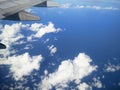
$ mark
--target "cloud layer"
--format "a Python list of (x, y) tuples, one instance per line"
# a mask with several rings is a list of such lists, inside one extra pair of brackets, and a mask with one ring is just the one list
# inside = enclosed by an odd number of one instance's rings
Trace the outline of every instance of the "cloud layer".
[[(4, 25), (4, 27), (1, 26), (1, 31), (2, 33), (0, 35), (0, 40), (2, 40), (1, 42), (7, 45), (8, 47), (12, 44), (16, 42), (20, 39), (23, 38), (27, 38), (28, 40), (29, 41), (30, 41), (35, 38), (42, 38), (45, 34), (58, 32), (62, 29), (58, 28), (55, 28), (53, 23), (51, 22), (49, 22), (48, 25), (43, 25), (45, 24), (39, 23), (27, 24), (17, 23), (10, 25)], [(33, 32), (33, 34), (30, 34), (30, 35), (26, 37), (25, 35), (21, 33), (22, 31), (23, 30), (29, 31), (27, 30), (29, 30)]]
[(51, 56), (52, 55), (56, 53), (57, 52), (57, 48), (53, 45), (49, 46), (48, 47), (50, 51)]

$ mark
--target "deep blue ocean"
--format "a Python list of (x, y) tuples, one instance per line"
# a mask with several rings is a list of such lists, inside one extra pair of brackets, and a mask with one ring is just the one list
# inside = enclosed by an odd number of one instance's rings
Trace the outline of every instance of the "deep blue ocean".
[[(40, 21), (22, 22), (24, 24), (31, 24), (35, 22), (38, 23), (48, 24), (48, 22), (52, 22), (55, 26), (57, 28), (61, 28), (61, 31), (58, 33), (48, 34), (43, 37), (37, 41), (33, 42), (32, 43), (32, 44), (34, 48), (26, 51), (22, 50), (23, 51), (18, 52), (18, 54), (22, 54), (24, 52), (28, 52), (32, 55), (36, 55), (41, 54), (45, 57), (43, 63), (42, 61), (40, 72), (39, 70), (39, 75), (43, 75), (44, 73), (42, 72), (46, 69), (50, 71), (48, 72), (52, 72), (56, 70), (60, 64), (62, 60), (71, 59), (72, 59), (80, 53), (84, 53), (91, 57), (93, 65), (97, 65), (98, 67), (97, 71), (93, 73), (89, 76), (83, 79), (83, 81), (91, 82), (92, 81), (91, 77), (102, 77), (104, 74), (105, 78), (100, 80), (102, 81), (102, 82), (105, 87), (106, 88), (96, 89), (98, 88), (93, 88), (93, 90), (120, 90), (120, 86), (116, 83), (120, 83), (120, 71), (117, 71), (113, 73), (105, 73), (103, 69), (105, 64), (111, 63), (115, 65), (116, 65), (120, 64), (120, 11), (118, 10), (104, 10), (84, 9), (76, 9), (68, 8), (70, 9), (56, 8), (47, 8), (49, 9), (43, 8), (33, 8), (33, 13), (34, 13), (39, 16), (40, 16), (41, 20)], [(8, 69), (2, 66), (1, 65), (0, 74), (0, 82), (9, 86), (10, 83), (15, 83), (13, 79), (6, 79), (5, 80), (4, 75), (6, 75)], [(49, 51), (47, 47), (48, 45), (52, 45), (52, 44), (56, 46), (57, 47), (57, 51), (53, 57), (49, 55)], [(10, 24), (15, 23), (17, 22), (11, 21), (1, 21), (3, 25), (6, 24)], [(34, 87), (32, 82), (30, 82), (25, 85), (29, 85), (33, 90), (33, 86)], [(18, 50), (23, 47), (18, 45), (13, 47), (16, 49)], [(43, 41), (44, 41), (48, 38), (50, 38), (50, 41), (44, 44)], [(54, 63), (57, 65), (53, 66), (49, 65), (49, 63)], [(39, 83), (40, 79), (39, 79), (35, 81)], [(3, 69), (7, 70), (6, 71), (5, 73), (2, 69)], [(70, 88), (66, 89), (69, 90), (69, 89)], [(56, 38), (57, 40), (54, 39)], [(26, 77), (29, 78), (31, 77)]]
[[(58, 51), (57, 56), (63, 59), (59, 59), (61, 60), (65, 59), (72, 58), (78, 54), (79, 52), (83, 52), (90, 56), (92, 59), (94, 64), (99, 66), (97, 73), (94, 74), (94, 76), (100, 76), (105, 75), (105, 79), (101, 82), (106, 85), (104, 86), (107, 88), (103, 88), (100, 90), (119, 90), (120, 88), (120, 86), (116, 85), (113, 85), (113, 81), (115, 83), (120, 82), (120, 71), (118, 71), (114, 73), (107, 73), (103, 72), (103, 68), (105, 64), (109, 62), (110, 63), (117, 65), (120, 64), (120, 11), (103, 10), (77, 9), (52, 9), (50, 13), (50, 11), (48, 8), (47, 11), (48, 13), (40, 17), (45, 18), (45, 21), (44, 20), (44, 19), (40, 22), (45, 22), (51, 21), (56, 24), (54, 25), (57, 27), (59, 27), (63, 29), (63, 31), (57, 34), (55, 37), (57, 37), (58, 41), (53, 41), (49, 43), (52, 43), (58, 47)], [(87, 82), (92, 81), (89, 79), (85, 79), (89, 81)], [(116, 62), (114, 59), (115, 57), (117, 60)], [(50, 18), (46, 18), (46, 16), (48, 17)]]

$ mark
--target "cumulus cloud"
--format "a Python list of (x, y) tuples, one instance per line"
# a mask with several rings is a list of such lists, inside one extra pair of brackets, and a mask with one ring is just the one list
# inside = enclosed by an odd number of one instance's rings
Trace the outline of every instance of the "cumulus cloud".
[(49, 46), (48, 47), (50, 51), (51, 56), (52, 55), (56, 53), (57, 52), (57, 48), (53, 45)]
[(93, 78), (94, 83), (92, 83), (92, 87), (93, 86), (97, 88), (102, 88), (102, 82), (101, 82), (99, 77), (97, 78)]
[(78, 88), (76, 89), (81, 90), (92, 90), (92, 87), (85, 83), (82, 83), (76, 87)]
[(111, 6), (112, 7), (106, 7), (103, 9), (110, 10), (119, 10), (119, 8), (115, 8)]
[(55, 28), (53, 23), (49, 22), (49, 24), (47, 26), (42, 24), (38, 24), (36, 23), (31, 25), (30, 30), (34, 31), (35, 33), (35, 34), (30, 36), (28, 40), (31, 40), (34, 36), (36, 38), (40, 38), (46, 34), (51, 33), (58, 32), (62, 29), (58, 28), (58, 29)]
[(10, 65), (10, 73), (14, 74), (13, 75), (13, 78), (16, 80), (21, 80), (23, 77), (24, 76), (30, 75), (33, 70), (39, 70), (40, 66), (40, 62), (42, 61), (42, 56), (40, 55), (35, 56), (31, 57), (28, 53), (25, 53), (21, 55), (16, 56), (18, 55), (16, 55), (9, 57), (7, 58), (9, 59), (4, 60), (0, 60), (0, 65)]
[(114, 72), (120, 70), (120, 65), (113, 65), (110, 63), (108, 63), (108, 66), (106, 63), (104, 70), (106, 72)]
[[(48, 25), (45, 25), (41, 23), (27, 24), (17, 23), (10, 25), (5, 25), (4, 28), (1, 24), (0, 28), (1, 28), (0, 32), (1, 30), (0, 39), (1, 40), (3, 40), (1, 42), (9, 46), (10, 45), (14, 43), (20, 39), (23, 38), (28, 38), (28, 41), (32, 40), (34, 38), (40, 38), (46, 34), (51, 33), (58, 32), (62, 29), (58, 28), (55, 28), (53, 23), (51, 22), (50, 21)], [(25, 36), (21, 33), (24, 28), (26, 29), (24, 30), (29, 30), (34, 32), (35, 33), (26, 37), (27, 36)]]
[[(12, 46), (15, 45), (20, 44), (18, 45), (23, 44), (25, 44), (23, 43), (30, 41), (28, 42), (34, 41), (37, 37), (37, 39), (42, 38), (45, 34), (58, 32), (62, 29), (58, 28), (55, 28), (53, 23), (51, 22), (50, 21), (48, 25), (45, 25), (41, 23), (25, 24), (20, 23), (16, 23), (11, 25), (7, 25), (7, 24), (3, 26), (4, 25), (0, 24), (0, 30), (1, 32), (0, 37), (1, 43), (5, 44), (7, 47), (7, 52), (5, 53), (6, 55), (4, 56), (7, 56), (11, 53), (9, 52)], [(21, 32), (27, 31), (29, 30), (33, 33), (28, 34), (30, 35), (24, 35), (26, 34)], [(23, 39), (27, 39), (27, 41), (25, 40)]]
[[(40, 84), (39, 89), (44, 90), (49, 90), (53, 88), (54, 86), (57, 90), (57, 88), (62, 89), (66, 87), (68, 87), (68, 83), (72, 81), (75, 81), (76, 84), (80, 84), (81, 80), (82, 79), (87, 76), (91, 74), (92, 72), (96, 70), (97, 66), (94, 66), (90, 65), (90, 62), (92, 62), (91, 58), (85, 54), (84, 53), (80, 53), (79, 55), (72, 60), (69, 59), (67, 60), (62, 61), (58, 68), (55, 72), (51, 73), (47, 76), (45, 76)], [(82, 85), (78, 87), (80, 88), (88, 88), (87, 84), (81, 84)]]
[(17, 23), (15, 24), (9, 25), (5, 25), (1, 30), (2, 34), (1, 32), (0, 37), (1, 42), (7, 45), (8, 48), (11, 44), (13, 44), (14, 43), (21, 38), (25, 37), (20, 33), (21, 31), (20, 32), (22, 25), (22, 23)]
[(1, 27), (2, 26), (0, 30), (1, 32), (0, 37), (1, 43), (5, 44), (7, 48), (6, 50), (6, 54), (5, 52), (4, 55), (6, 58), (10, 53), (10, 51), (9, 51), (12, 45), (16, 43), (18, 43), (16, 42), (22, 38), (24, 38), (24, 35), (21, 34), (21, 28), (26, 26), (21, 23), (14, 23), (16, 24), (8, 25), (7, 24), (3, 26), (1, 23)]

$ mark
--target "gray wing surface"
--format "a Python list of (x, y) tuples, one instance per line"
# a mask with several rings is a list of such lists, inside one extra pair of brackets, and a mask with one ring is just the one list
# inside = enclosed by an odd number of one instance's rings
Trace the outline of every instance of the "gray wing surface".
[(41, 19), (39, 17), (32, 14), (28, 12), (24, 11), (26, 9), (33, 6), (40, 7), (51, 7), (58, 6), (58, 4), (53, 2), (52, 0), (0, 0), (0, 19), (15, 20), (37, 20)]
[(3, 18), (5, 18), (1, 13), (0, 16), (1, 20)]

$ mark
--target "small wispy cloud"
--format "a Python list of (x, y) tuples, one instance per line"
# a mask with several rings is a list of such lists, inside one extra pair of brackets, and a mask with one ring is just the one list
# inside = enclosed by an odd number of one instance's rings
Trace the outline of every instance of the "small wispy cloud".
[(25, 10), (27, 12), (32, 12), (32, 9), (30, 8)]
[(105, 65), (104, 71), (107, 72), (115, 72), (119, 70), (120, 70), (120, 65), (114, 65), (110, 63), (106, 64)]
[(58, 32), (62, 29), (58, 28), (57, 29), (53, 26), (55, 25), (51, 22), (48, 22), (50, 23), (46, 26), (42, 24), (38, 24), (36, 23), (31, 25), (30, 29), (32, 32), (33, 30), (35, 34), (33, 34), (30, 36), (28, 37), (31, 38), (40, 38), (44, 36), (46, 34), (51, 33)]
[(84, 82), (85, 83), (80, 83), (76, 88), (79, 90), (92, 90), (92, 87)]
[(102, 10), (118, 10), (120, 9), (112, 6), (106, 7), (94, 5), (72, 5), (68, 3), (64, 4), (60, 7), (63, 8), (69, 8), (82, 9), (89, 9)]
[(92, 86), (98, 88), (103, 88), (102, 82), (101, 82), (99, 77), (97, 78), (93, 78), (94, 83), (93, 81)]
[(81, 8), (79, 9), (85, 8), (90, 9), (103, 10), (120, 10), (117, 8), (115, 8), (111, 6), (109, 7), (96, 6), (86, 6), (82, 5), (78, 5), (74, 8), (79, 8), (77, 9)]
[(55, 0), (63, 4), (64, 3), (77, 4), (82, 4), (80, 3), (87, 4), (120, 4), (120, 1), (118, 0), (62, 0), (58, 1), (60, 0)]
[(70, 8), (71, 6), (71, 4), (67, 3), (66, 4), (62, 4), (61, 7), (62, 8)]
[(52, 55), (56, 53), (57, 52), (57, 48), (53, 45), (49, 46), (48, 47), (49, 51), (50, 49), (50, 54)]

